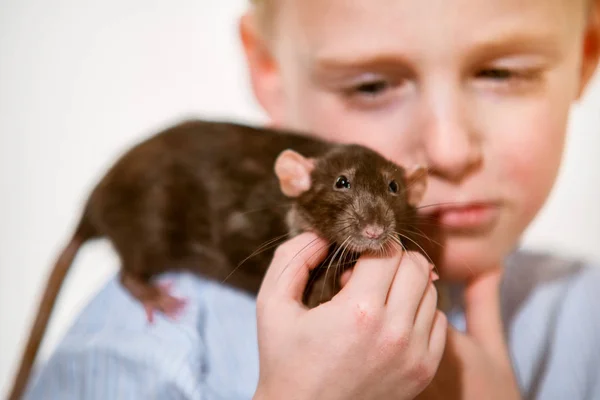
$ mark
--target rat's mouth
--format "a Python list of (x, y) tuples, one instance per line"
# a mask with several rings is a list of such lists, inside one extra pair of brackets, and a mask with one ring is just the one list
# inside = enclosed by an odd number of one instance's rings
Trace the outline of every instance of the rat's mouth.
[(362, 236), (354, 237), (346, 242), (342, 247), (346, 247), (350, 251), (356, 253), (369, 253), (384, 254), (390, 251), (393, 246), (401, 246), (398, 243), (394, 244), (395, 241), (388, 235), (383, 236), (378, 238), (366, 238)]

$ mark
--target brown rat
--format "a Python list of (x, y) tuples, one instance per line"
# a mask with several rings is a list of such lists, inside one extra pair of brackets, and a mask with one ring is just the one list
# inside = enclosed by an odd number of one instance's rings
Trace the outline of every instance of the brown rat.
[[(87, 200), (79, 223), (70, 241), (59, 257), (49, 278), (10, 399), (19, 399), (24, 389), (59, 291), (80, 246), (90, 239), (105, 237), (110, 240), (121, 261), (120, 280), (124, 287), (143, 304), (151, 322), (154, 309), (173, 316), (183, 305), (184, 300), (171, 296), (166, 287), (157, 285), (153, 279), (168, 271), (190, 271), (254, 294), (258, 292), (276, 243), (303, 231), (313, 231), (331, 242), (330, 256), (312, 274), (304, 296), (304, 303), (311, 308), (331, 298), (337, 290), (334, 284), (342, 269), (350, 267), (360, 253), (382, 251), (390, 244), (397, 243), (412, 248), (416, 241), (407, 236), (412, 229), (406, 229), (416, 219), (416, 206), (426, 188), (426, 170), (420, 166), (406, 170), (363, 146), (331, 143), (301, 133), (229, 123), (193, 120), (185, 122), (165, 130), (136, 145), (119, 159), (100, 181)], [(248, 256), (269, 241), (273, 243), (262, 252)], [(345, 261), (329, 273), (330, 265), (339, 265), (339, 260)]]

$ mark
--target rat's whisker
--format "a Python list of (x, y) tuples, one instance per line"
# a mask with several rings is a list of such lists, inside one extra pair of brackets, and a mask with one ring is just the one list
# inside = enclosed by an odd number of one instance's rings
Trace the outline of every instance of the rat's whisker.
[(390, 233), (389, 236), (392, 240), (392, 242), (400, 246), (403, 251), (406, 252), (407, 252), (407, 250), (401, 241), (398, 237)]
[(252, 253), (244, 259), (234, 268), (232, 270), (222, 281), (224, 284), (246, 261), (255, 256), (259, 254), (269, 250), (279, 245), (277, 242), (285, 238), (291, 234), (287, 233), (288, 234), (281, 235), (273, 239), (267, 241), (260, 246)]
[(278, 241), (287, 237), (291, 235), (291, 233), (287, 233), (267, 241), (261, 245), (252, 253), (242, 261), (238, 264), (238, 266), (242, 264), (246, 261), (254, 256), (255, 256), (262, 252), (267, 250), (268, 246), (269, 247)]
[(396, 248), (398, 250), (402, 250), (402, 248), (401, 244), (397, 243), (396, 241), (392, 241), (391, 243), (390, 241), (390, 246)]
[(317, 251), (313, 253), (309, 259), (313, 257), (321, 251), (325, 247), (330, 247), (330, 251), (328, 251), (327, 257), (319, 263), (320, 264), (309, 273), (309, 280), (304, 290), (312, 285), (315, 281), (319, 279), (319, 270), (323, 269), (325, 265), (328, 261), (332, 262), (336, 253), (331, 249), (336, 247), (331, 244), (326, 245), (328, 246), (323, 246)]
[(422, 219), (414, 221), (410, 221), (412, 226), (431, 227), (433, 227), (437, 229), (446, 227), (448, 225), (447, 224), (437, 221), (427, 221)]
[(422, 253), (429, 261), (434, 267), (434, 270), (438, 271), (437, 270), (437, 266), (436, 268), (435, 264), (431, 258), (425, 250), (415, 241), (409, 237), (398, 232), (396, 232), (396, 234), (410, 241), (416, 245), (422, 252)]
[(329, 251), (325, 259), (321, 261), (319, 265), (309, 273), (309, 278), (307, 283), (305, 287), (305, 291), (313, 285), (319, 278), (319, 272), (327, 262), (333, 255), (334, 254), (330, 251)]
[(440, 203), (434, 203), (420, 206), (416, 207), (417, 210), (434, 207), (438, 206), (451, 205), (467, 205), (470, 203), (464, 202), (442, 202)]
[(327, 276), (330, 268), (336, 256), (339, 252), (344, 246), (344, 245), (350, 238), (350, 236), (348, 236), (341, 245), (335, 252), (332, 257), (326, 270), (324, 279), (321, 292), (321, 300), (323, 297), (324, 290), (327, 280)]
[(403, 234), (404, 233), (408, 233), (416, 235), (422, 237), (432, 243), (436, 244), (441, 247), (442, 247), (442, 244), (432, 239), (428, 236), (424, 234), (420, 233), (410, 230), (406, 229), (402, 229)]
[(399, 237), (395, 236), (393, 236), (393, 240), (400, 248), (405, 254), (408, 253), (408, 250), (402, 241), (401, 241)]
[[(346, 257), (351, 254), (348, 251), (348, 246), (346, 245), (342, 253), (341, 257), (340, 257), (343, 262), (341, 263), (341, 267), (347, 265)], [(338, 283), (342, 273), (344, 272), (344, 270), (340, 268), (340, 263), (338, 263), (336, 270), (336, 277), (334, 283)]]
[[(281, 274), (282, 273), (289, 267), (291, 263), (296, 257), (310, 246), (314, 245), (314, 243), (318, 241), (320, 237), (318, 237), (312, 240), (295, 254), (282, 270)], [(316, 255), (323, 249), (330, 246), (332, 244), (328, 242), (326, 244), (322, 246), (316, 251), (308, 258), (309, 260)]]
[(434, 262), (429, 258), (429, 257), (423, 248), (414, 240), (408, 236), (396, 231), (395, 233), (401, 237), (406, 239), (407, 240), (408, 240), (417, 246), (432, 263)]
[(440, 221), (438, 217), (430, 215), (419, 214), (412, 216), (406, 216), (405, 220), (412, 225), (417, 224), (425, 226), (444, 227), (448, 226), (447, 224)]
[[(347, 260), (343, 261), (345, 262), (340, 262), (340, 263), (336, 265), (340, 266), (344, 266), (351, 265), (357, 260), (351, 259)], [(346, 257), (349, 257), (349, 254), (346, 254)]]
[(339, 282), (341, 275), (343, 271), (342, 267), (346, 265), (346, 259), (348, 247), (347, 245), (343, 246), (343, 250), (341, 254), (338, 262), (336, 265), (334, 278), (332, 286), (333, 286), (333, 293), (335, 293), (336, 286)]
[[(420, 229), (419, 228), (415, 226), (411, 226), (411, 228), (416, 230), (418, 232), (411, 231), (409, 232), (417, 234), (415, 233), (419, 232), (422, 236), (423, 237), (427, 239), (431, 242), (434, 242), (433, 239), (431, 239), (429, 235), (428, 235)], [(406, 230), (408, 231), (408, 229), (403, 229)]]
[(409, 221), (410, 222), (423, 222), (425, 221), (442, 224), (436, 216), (427, 215), (417, 214), (415, 215), (409, 215), (405, 216), (405, 220)]
[(349, 222), (345, 225), (341, 226), (339, 231), (336, 232), (339, 234), (345, 231), (346, 230), (350, 230), (354, 224), (353, 222)]

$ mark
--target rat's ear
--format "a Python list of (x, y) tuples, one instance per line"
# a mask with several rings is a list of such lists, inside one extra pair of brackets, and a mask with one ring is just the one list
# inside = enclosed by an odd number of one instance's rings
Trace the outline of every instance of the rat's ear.
[(425, 193), (427, 186), (427, 177), (428, 173), (427, 168), (417, 165), (409, 169), (406, 169), (406, 174), (407, 200), (411, 206), (416, 207), (421, 201)]
[(311, 188), (311, 173), (315, 165), (314, 159), (307, 158), (295, 151), (287, 149), (283, 151), (277, 158), (275, 164), (275, 172), (279, 180), (280, 188), (283, 194), (289, 197), (297, 197), (306, 191)]

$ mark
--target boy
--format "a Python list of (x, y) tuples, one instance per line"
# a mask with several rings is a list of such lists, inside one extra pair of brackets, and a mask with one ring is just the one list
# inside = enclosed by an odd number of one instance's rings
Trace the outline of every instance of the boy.
[(259, 0), (242, 20), (241, 29), (255, 96), (275, 124), (302, 129), (338, 141), (363, 143), (402, 165), (426, 164), (431, 173), (423, 204), (461, 204), (422, 210), (443, 225), (444, 249), (438, 264), (441, 277), (456, 286), (456, 302), (446, 317), (435, 309), (436, 293), (429, 278), (430, 265), (422, 258), (394, 253), (384, 259), (364, 259), (358, 263), (336, 300), (309, 312), (299, 307), (298, 291), (315, 261), (292, 257), (315, 237), (305, 233), (279, 247), (256, 301), (231, 289), (187, 275), (174, 277), (176, 293), (189, 299), (186, 313), (175, 323), (161, 319), (151, 331), (145, 326), (143, 310), (113, 280), (83, 312), (29, 392), (29, 398), (91, 399), (154, 398), (232, 399), (236, 398), (363, 399), (462, 398), (469, 399), (514, 398), (571, 399), (600, 398), (600, 319), (593, 306), (599, 303), (600, 269), (511, 251), (551, 191), (560, 162), (570, 105), (582, 93), (596, 69), (600, 47), (600, 1), (575, 0), (463, 0), (428, 2), (413, 0)]

